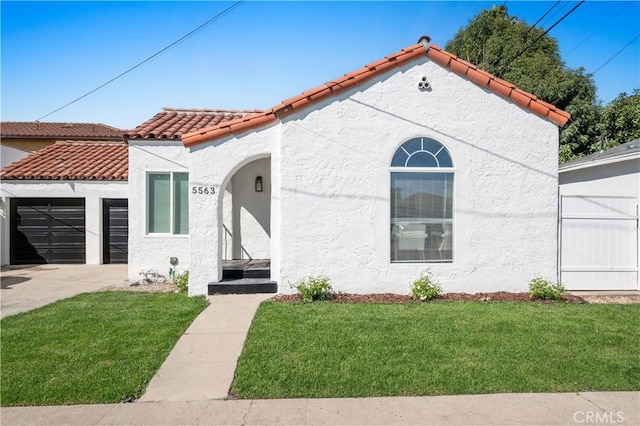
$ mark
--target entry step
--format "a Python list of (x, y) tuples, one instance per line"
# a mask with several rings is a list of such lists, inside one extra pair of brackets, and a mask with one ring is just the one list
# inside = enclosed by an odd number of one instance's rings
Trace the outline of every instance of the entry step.
[(248, 294), (271, 293), (277, 293), (277, 282), (266, 280), (263, 278), (243, 278), (239, 279), (226, 279), (217, 283), (210, 283), (208, 286), (208, 295), (219, 294)]

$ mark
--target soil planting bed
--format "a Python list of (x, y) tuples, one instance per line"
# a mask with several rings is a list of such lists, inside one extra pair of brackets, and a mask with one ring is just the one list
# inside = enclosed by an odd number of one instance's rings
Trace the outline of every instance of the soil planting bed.
[[(527, 293), (493, 292), (495, 293), (478, 293), (474, 294), (462, 293), (445, 293), (432, 302), (471, 301), (499, 302), (510, 301), (544, 303), (554, 303), (554, 301), (543, 300), (535, 298), (531, 299)], [(411, 302), (418, 303), (413, 300), (407, 295), (402, 295), (386, 293), (382, 294), (361, 294), (337, 293), (328, 301), (335, 303), (407, 303)], [(281, 295), (275, 296), (272, 300), (278, 302), (302, 302), (302, 297), (298, 294), (291, 295)], [(567, 295), (559, 302), (570, 303), (587, 303), (583, 298), (571, 295)]]

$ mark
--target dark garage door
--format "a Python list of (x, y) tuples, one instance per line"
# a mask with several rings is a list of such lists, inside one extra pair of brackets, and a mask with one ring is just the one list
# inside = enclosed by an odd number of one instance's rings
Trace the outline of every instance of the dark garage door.
[(81, 198), (59, 198), (55, 199), (41, 198), (13, 198), (10, 203), (11, 207), (10, 230), (10, 264), (37, 264), (48, 263), (71, 264), (86, 263), (85, 226), (85, 200)]
[(104, 199), (103, 204), (103, 263), (127, 263), (128, 259), (128, 199)]

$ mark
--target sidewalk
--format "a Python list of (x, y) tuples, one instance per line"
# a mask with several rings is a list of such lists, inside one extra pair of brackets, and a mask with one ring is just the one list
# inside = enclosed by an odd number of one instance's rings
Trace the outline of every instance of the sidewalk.
[(1, 412), (2, 425), (231, 425), (490, 425), (583, 425), (598, 424), (639, 425), (640, 392), (600, 392), (575, 394), (496, 394), (490, 395), (337, 399), (245, 400), (209, 400), (173, 402), (154, 402), (126, 404), (3, 408)]

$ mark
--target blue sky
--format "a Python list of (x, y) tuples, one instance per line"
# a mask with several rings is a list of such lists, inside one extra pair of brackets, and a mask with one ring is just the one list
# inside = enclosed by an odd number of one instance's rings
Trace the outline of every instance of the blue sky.
[[(128, 130), (150, 118), (164, 107), (183, 108), (254, 109), (268, 108), (286, 99), (415, 43), (422, 34), (430, 35), (433, 43), (443, 47), (472, 17), (501, 1), (402, 2), (246, 2), (190, 38), (129, 74), (82, 100), (41, 121), (100, 122)], [(32, 121), (56, 109), (104, 83), (157, 52), (227, 8), (234, 3), (209, 1), (159, 2), (59, 2), (1, 1), (1, 120), (6, 121)], [(640, 33), (640, 1), (587, 1), (549, 33), (559, 44), (563, 60), (572, 68), (582, 67), (592, 73)], [(640, 86), (640, 38), (594, 75), (599, 98), (605, 105), (622, 92), (630, 93)], [(533, 25), (555, 2), (507, 1), (508, 12)], [(546, 29), (577, 3), (563, 0), (541, 24)]]

